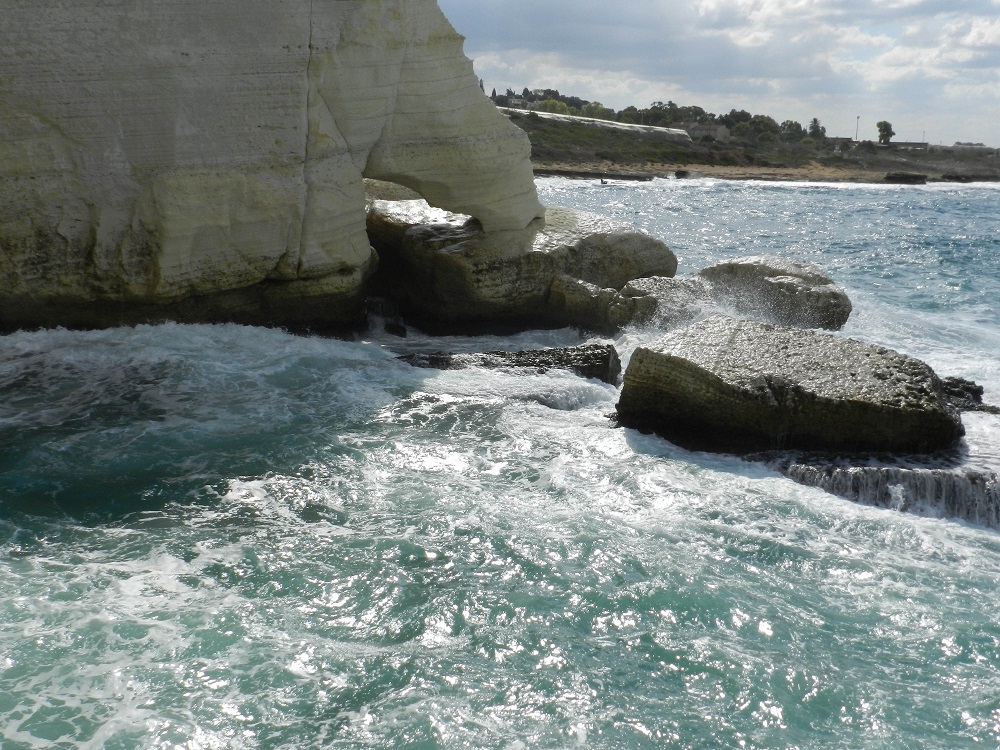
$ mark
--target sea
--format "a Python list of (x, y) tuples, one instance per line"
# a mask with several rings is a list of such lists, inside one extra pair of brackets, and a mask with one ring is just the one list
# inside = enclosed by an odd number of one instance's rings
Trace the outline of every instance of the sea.
[[(912, 513), (843, 500), (740, 457), (687, 451), (655, 436), (614, 426), (617, 386), (560, 373), (414, 369), (396, 358), (410, 352), (541, 348), (601, 340), (570, 329), (530, 331), (507, 337), (393, 337), (373, 318), (371, 330), (348, 341), (233, 325), (160, 325), (97, 331), (46, 330), (0, 336), (0, 745), (4, 749), (460, 749), (533, 750), (683, 748), (947, 749), (1000, 747), (1000, 530), (945, 515), (929, 501)], [(541, 200), (617, 218), (663, 239), (677, 254), (681, 276), (722, 260), (766, 253), (815, 263), (848, 292), (855, 309), (842, 335), (885, 345), (927, 361), (942, 376), (962, 376), (985, 386), (985, 401), (1000, 402), (1000, 184), (906, 186), (671, 179), (629, 182), (541, 178)], [(966, 413), (966, 450), (987, 469), (1000, 469), (1000, 416)], [(631, 328), (614, 341), (623, 358), (661, 332)]]

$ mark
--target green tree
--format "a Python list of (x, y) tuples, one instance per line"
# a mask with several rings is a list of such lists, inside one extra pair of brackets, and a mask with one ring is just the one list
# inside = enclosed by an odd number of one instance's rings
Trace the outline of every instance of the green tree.
[(798, 121), (786, 120), (780, 124), (781, 140), (788, 142), (798, 142), (807, 136), (807, 131)]
[(566, 103), (553, 99), (547, 99), (540, 102), (536, 107), (538, 111), (567, 115), (570, 115), (570, 108)]
[(690, 123), (703, 123), (713, 121), (715, 117), (706, 112), (703, 108), (696, 106), (686, 106), (678, 108), (676, 121), (680, 121)]
[(814, 117), (810, 122), (808, 129), (808, 136), (816, 140), (822, 140), (826, 138), (826, 128), (820, 124), (820, 121)]
[(879, 134), (879, 143), (886, 145), (890, 143), (890, 138), (897, 134), (894, 131), (890, 122), (884, 120), (879, 122), (876, 124)]
[(754, 115), (748, 120), (737, 123), (731, 132), (734, 137), (742, 140), (764, 142), (771, 142), (777, 140), (781, 134), (781, 129), (777, 122), (767, 115)]
[(633, 124), (642, 124), (642, 115), (635, 106), (628, 106), (621, 111), (618, 115), (619, 122)]
[(742, 123), (749, 123), (752, 119), (752, 115), (748, 112), (744, 110), (738, 110), (732, 109), (727, 115), (720, 115), (717, 119), (729, 128), (734, 131), (737, 126)]
[(649, 108), (640, 110), (640, 119), (643, 124), (657, 126), (665, 126), (671, 121), (665, 109), (658, 105), (662, 105), (662, 102), (655, 102)]
[(609, 120), (615, 119), (615, 111), (608, 108), (598, 101), (593, 101), (584, 105), (581, 109), (581, 114), (585, 117)]

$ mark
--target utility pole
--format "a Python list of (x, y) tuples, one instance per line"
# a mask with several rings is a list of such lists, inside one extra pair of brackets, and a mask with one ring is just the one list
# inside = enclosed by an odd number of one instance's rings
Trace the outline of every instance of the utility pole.
[(859, 130), (860, 116), (857, 116), (856, 125), (856, 132), (855, 139), (853, 140), (857, 141), (858, 139)]

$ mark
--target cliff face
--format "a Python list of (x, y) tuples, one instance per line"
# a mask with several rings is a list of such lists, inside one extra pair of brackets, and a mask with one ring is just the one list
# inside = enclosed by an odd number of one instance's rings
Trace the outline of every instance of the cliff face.
[(433, 0), (110, 0), (6, 0), (0, 29), (0, 323), (6, 327), (41, 324), (98, 325), (160, 317), (194, 320), (230, 319), (251, 322), (347, 322), (358, 310), (363, 284), (376, 262), (366, 236), (363, 176), (387, 179), (412, 187), (437, 206), (479, 217), (486, 229), (521, 229), (542, 212), (533, 187), (527, 138), (503, 118), (483, 95), (457, 35)]

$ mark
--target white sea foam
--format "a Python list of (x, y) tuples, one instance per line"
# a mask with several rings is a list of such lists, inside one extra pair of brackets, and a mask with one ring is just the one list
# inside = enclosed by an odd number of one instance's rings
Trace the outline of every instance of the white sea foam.
[[(0, 341), (0, 504), (0, 738), (13, 747), (476, 747), (851, 746), (995, 746), (1000, 548), (997, 533), (972, 524), (858, 505), (789, 481), (762, 465), (678, 448), (659, 438), (612, 427), (616, 388), (563, 373), (417, 370), (393, 359), (404, 351), (519, 349), (580, 343), (574, 330), (528, 333), (509, 340), (487, 337), (327, 340), (243, 327), (166, 325), (107, 331), (18, 333)], [(781, 250), (831, 267), (855, 298), (857, 312), (847, 333), (922, 353), (943, 373), (980, 379), (997, 401), (996, 311), (982, 305), (975, 284), (907, 308), (897, 291), (880, 296), (877, 284), (907, 284), (923, 272), (875, 266), (892, 255), (874, 246), (893, 237), (887, 198), (910, 200), (903, 190), (682, 183), (605, 190), (615, 213), (633, 213), (694, 261), (774, 247), (791, 231)], [(882, 223), (869, 242), (835, 233), (851, 194)], [(993, 462), (1000, 439), (992, 416), (966, 414), (969, 451)], [(566, 181), (558, 188), (579, 207), (602, 210), (597, 198)], [(625, 356), (656, 333), (627, 330), (617, 343)], [(965, 188), (919, 192), (925, 199), (966, 198)], [(971, 236), (983, 225), (962, 215)]]

